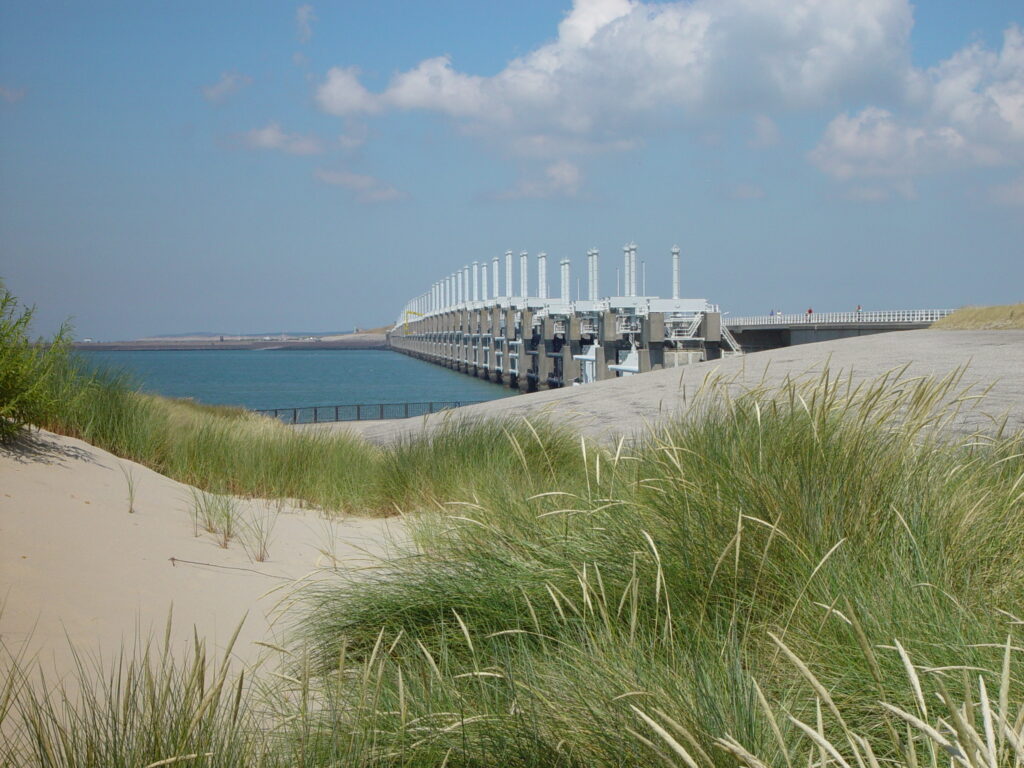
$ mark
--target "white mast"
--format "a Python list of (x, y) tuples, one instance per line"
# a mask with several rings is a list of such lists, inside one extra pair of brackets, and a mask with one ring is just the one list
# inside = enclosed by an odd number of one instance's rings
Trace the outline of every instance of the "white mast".
[(680, 299), (680, 248), (676, 245), (671, 248), (673, 268), (673, 290), (672, 299)]
[(524, 300), (528, 295), (528, 254), (525, 250), (520, 253), (520, 295)]
[(630, 283), (631, 251), (628, 244), (623, 246), (623, 257), (624, 261), (623, 266), (623, 295), (628, 296), (632, 295), (630, 292)]
[(588, 299), (595, 302), (598, 298), (599, 288), (599, 251), (596, 249), (591, 249), (588, 253)]
[(542, 299), (547, 299), (548, 295), (547, 284), (547, 254), (541, 251), (538, 255), (538, 297)]
[(511, 298), (514, 294), (513, 281), (513, 254), (511, 250), (505, 251), (505, 286), (506, 296)]
[(630, 253), (630, 276), (629, 274), (630, 291), (629, 295), (634, 297), (637, 296), (637, 248), (636, 244), (631, 242), (629, 245)]

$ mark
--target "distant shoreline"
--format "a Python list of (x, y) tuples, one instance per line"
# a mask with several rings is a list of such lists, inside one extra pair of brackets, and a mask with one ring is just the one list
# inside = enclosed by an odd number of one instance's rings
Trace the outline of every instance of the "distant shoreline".
[(385, 334), (358, 334), (348, 338), (336, 338), (329, 340), (224, 340), (145, 340), (110, 342), (77, 342), (72, 345), (76, 350), (95, 351), (142, 351), (267, 350), (388, 350)]

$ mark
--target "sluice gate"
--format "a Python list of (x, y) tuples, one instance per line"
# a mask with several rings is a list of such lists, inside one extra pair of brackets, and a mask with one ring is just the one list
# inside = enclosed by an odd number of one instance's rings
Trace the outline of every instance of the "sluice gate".
[(496, 255), (490, 264), (475, 262), (433, 284), (430, 290), (407, 303), (388, 337), (391, 349), (526, 392), (557, 388), (698, 362), (741, 353), (740, 347), (723, 323), (718, 306), (702, 298), (679, 298), (680, 250), (673, 247), (673, 297), (668, 299), (638, 294), (636, 244), (623, 246), (624, 267), (618, 296), (598, 298), (599, 252), (588, 250), (587, 299), (571, 299), (570, 259), (560, 261), (560, 296), (548, 296), (547, 253), (536, 255), (537, 275), (535, 295), (529, 295), (529, 255), (520, 252), (518, 288), (513, 283), (514, 254), (506, 251), (503, 282), (500, 260)]

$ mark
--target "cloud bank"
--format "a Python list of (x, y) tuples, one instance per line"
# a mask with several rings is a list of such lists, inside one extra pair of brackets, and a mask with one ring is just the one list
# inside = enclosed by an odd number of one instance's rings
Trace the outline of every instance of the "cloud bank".
[[(780, 142), (781, 134), (772, 116), (790, 114), (833, 115), (808, 160), (840, 183), (868, 179), (905, 185), (913, 176), (954, 168), (1024, 163), (1024, 36), (1015, 25), (1007, 29), (999, 52), (974, 43), (928, 71), (913, 67), (910, 56), (912, 7), (907, 0), (696, 0), (689, 2), (646, 3), (635, 0), (578, 0), (559, 26), (557, 38), (512, 61), (495, 75), (486, 77), (459, 71), (448, 56), (429, 57), (408, 70), (397, 72), (379, 93), (366, 89), (356, 67), (333, 66), (315, 90), (316, 103), (329, 114), (350, 118), (413, 110), (432, 112), (452, 119), (462, 132), (495, 144), (510, 154), (561, 163), (573, 155), (633, 148), (653, 131), (699, 130), (708, 123), (742, 116), (755, 120), (749, 147), (768, 148)], [(521, 196), (559, 187), (575, 195), (579, 182), (552, 182), (546, 165), (536, 185), (519, 187)], [(838, 112), (846, 104), (867, 105), (854, 111)]]
[(844, 113), (831, 120), (818, 146), (810, 154), (810, 159), (824, 172), (840, 180), (859, 179), (896, 180), (899, 184), (920, 175), (972, 167), (1018, 166), (1024, 164), (1024, 33), (1013, 25), (1005, 31), (1001, 51), (990, 51), (975, 43), (925, 72), (911, 72), (910, 90), (901, 115), (871, 105), (854, 114)]
[(361, 83), (355, 68), (333, 67), (315, 93), (321, 109), (334, 115), (373, 114), (388, 110), (430, 110), (464, 121), (472, 127), (524, 136), (584, 138), (589, 142), (632, 140), (637, 118), (658, 114), (677, 119), (822, 104), (841, 96), (899, 89), (892, 81), (891, 71), (907, 69), (907, 42), (912, 24), (910, 5), (902, 0), (868, 0), (854, 5), (843, 0), (700, 0), (684, 3), (647, 4), (628, 0), (579, 0), (559, 26), (557, 39), (512, 62), (491, 78), (459, 72), (445, 55), (424, 60), (410, 70), (395, 74), (383, 92), (371, 93)]
[(318, 154), (323, 151), (322, 143), (316, 137), (293, 133), (286, 133), (277, 123), (273, 122), (262, 128), (255, 129), (246, 133), (242, 137), (243, 144), (250, 149), (275, 150), (295, 155), (307, 155)]

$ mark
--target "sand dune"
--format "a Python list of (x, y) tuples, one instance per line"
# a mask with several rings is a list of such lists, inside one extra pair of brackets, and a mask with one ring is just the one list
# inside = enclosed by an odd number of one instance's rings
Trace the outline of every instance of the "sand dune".
[[(402, 529), (399, 521), (347, 518), (329, 524), (313, 511), (284, 506), (275, 523), (267, 562), (253, 562), (237, 539), (223, 550), (210, 533), (193, 534), (191, 488), (75, 439), (40, 431), (27, 443), (0, 451), (0, 636), (11, 651), (23, 648), (62, 674), (71, 670), (69, 640), (87, 654), (99, 650), (108, 657), (137, 635), (161, 634), (172, 602), (174, 615), (174, 639), (184, 647), (195, 627), (210, 650), (222, 648), (245, 613), (249, 613), (234, 652), (243, 663), (256, 663), (263, 650), (255, 642), (280, 636), (282, 627), (274, 625), (275, 608), (296, 580), (336, 565), (348, 569), (372, 566), (378, 556), (386, 554), (388, 533)], [(238, 501), (241, 517), (274, 513), (265, 501)], [(135, 513), (129, 513), (127, 480), (121, 468), (135, 476)]]

